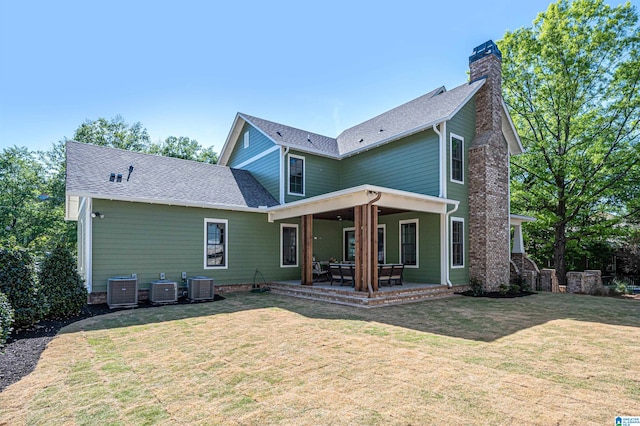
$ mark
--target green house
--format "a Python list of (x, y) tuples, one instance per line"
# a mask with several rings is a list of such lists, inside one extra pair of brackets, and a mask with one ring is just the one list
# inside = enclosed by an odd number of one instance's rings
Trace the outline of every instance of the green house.
[(381, 264), (402, 264), (404, 281), (452, 286), (469, 284), (470, 278), (479, 279), (489, 290), (509, 281), (510, 235), (509, 192), (509, 157), (523, 150), (501, 95), (501, 53), (491, 40), (475, 49), (470, 59), (471, 81), (450, 90), (439, 88), (331, 137), (314, 133), (238, 112), (221, 152), (218, 166), (78, 143), (67, 142), (66, 219), (78, 221), (78, 268), (95, 302), (103, 299), (109, 277), (135, 275), (142, 291), (161, 276), (181, 283), (184, 276), (213, 276), (217, 287), (254, 284), (257, 275), (266, 282), (297, 280), (312, 286), (312, 265), (314, 261), (354, 262), (355, 268), (354, 288), (378, 291), (378, 271)]

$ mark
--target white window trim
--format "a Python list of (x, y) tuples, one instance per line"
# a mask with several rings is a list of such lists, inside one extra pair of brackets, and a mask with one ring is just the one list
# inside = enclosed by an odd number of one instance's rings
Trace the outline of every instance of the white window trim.
[[(290, 195), (301, 196), (305, 196), (306, 182), (306, 160), (304, 156), (293, 154), (288, 154), (287, 159), (287, 169), (286, 180), (287, 194)], [(290, 158), (295, 158), (303, 160), (302, 169), (302, 177), (303, 181), (302, 186), (302, 193), (297, 193), (291, 192), (290, 175), (291, 177), (290, 168)]]
[[(465, 146), (464, 137), (458, 135), (450, 132), (449, 155), (449, 173), (450, 181), (454, 183), (460, 184), (464, 184), (465, 174), (465, 163), (464, 158)], [(453, 178), (453, 138), (460, 140), (462, 144), (462, 164), (461, 168), (462, 176), (462, 180), (458, 180)]]
[(416, 265), (404, 265), (405, 268), (412, 268), (416, 269), (419, 268), (419, 234), (419, 219), (415, 218), (415, 219), (400, 220), (399, 223), (399, 235), (398, 233), (399, 239), (398, 238), (399, 246), (399, 257), (398, 259), (400, 263), (403, 263), (402, 254), (402, 224), (415, 223), (416, 225)]
[(345, 227), (347, 228), (342, 228), (342, 261), (347, 261), (346, 242), (346, 232), (349, 231), (355, 231), (355, 227)]
[(243, 139), (244, 148), (249, 148), (250, 144), (250, 134), (248, 130), (244, 132)]
[[(465, 268), (466, 262), (466, 257), (465, 253), (466, 245), (465, 235), (466, 237), (465, 224), (465, 219), (460, 217), (450, 217), (450, 235), (449, 240), (451, 249), (449, 257), (450, 257), (450, 261), (449, 261), (451, 269), (461, 269)], [(462, 265), (454, 265), (453, 262), (453, 222), (462, 222)]]
[[(280, 251), (279, 249), (280, 257), (280, 268), (294, 268), (299, 266), (300, 249), (299, 230), (299, 224), (281, 223), (280, 226)], [(283, 230), (285, 227), (290, 228), (296, 228), (296, 263), (293, 265), (284, 265), (283, 262)]]
[[(204, 269), (210, 270), (213, 269), (228, 269), (229, 261), (229, 253), (228, 249), (229, 235), (229, 228), (227, 219), (206, 218), (204, 220)], [(225, 225), (224, 252), (225, 250), (225, 265), (211, 266), (207, 265), (208, 239), (208, 233), (207, 225), (210, 223), (221, 223)]]

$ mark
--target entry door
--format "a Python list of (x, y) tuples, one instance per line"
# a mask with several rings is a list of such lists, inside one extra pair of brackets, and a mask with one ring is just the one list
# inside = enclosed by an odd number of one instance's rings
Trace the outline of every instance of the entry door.
[(343, 252), (343, 261), (355, 261), (355, 228), (345, 228), (344, 231), (343, 245), (344, 243)]
[[(343, 261), (355, 261), (355, 228), (344, 228), (343, 243), (344, 244), (343, 251)], [(384, 225), (378, 225), (378, 263), (382, 264), (386, 261), (385, 238), (385, 232), (386, 230)]]

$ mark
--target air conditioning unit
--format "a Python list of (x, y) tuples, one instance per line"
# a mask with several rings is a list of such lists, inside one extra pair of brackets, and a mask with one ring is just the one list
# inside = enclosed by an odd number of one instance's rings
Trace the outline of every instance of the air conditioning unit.
[(160, 304), (177, 303), (177, 283), (173, 281), (163, 280), (158, 280), (150, 283), (149, 295), (149, 302), (156, 304)]
[(130, 277), (115, 277), (108, 279), (107, 288), (107, 303), (109, 308), (136, 307), (138, 304), (138, 292), (137, 279)]
[(188, 299), (192, 301), (203, 300), (214, 300), (214, 282), (213, 278), (198, 276), (199, 277), (189, 278), (188, 281)]

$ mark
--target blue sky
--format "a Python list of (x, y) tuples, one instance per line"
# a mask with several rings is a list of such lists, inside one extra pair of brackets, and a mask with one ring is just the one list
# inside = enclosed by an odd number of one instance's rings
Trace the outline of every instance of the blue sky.
[[(119, 1), (34, 1), (0, 0), (0, 148), (15, 145), (44, 150), (65, 137), (70, 138), (81, 122), (120, 115), (129, 123), (141, 121), (154, 142), (169, 136), (187, 136), (220, 152), (237, 111), (329, 136), (443, 85), (450, 89), (467, 81), (468, 57), (475, 46), (489, 39), (500, 40), (506, 31), (530, 25), (538, 13), (546, 9), (548, 0), (442, 1), (332, 1), (311, 2), (289, 1)], [(611, 0), (607, 3), (617, 6), (621, 1)]]

